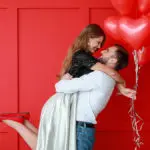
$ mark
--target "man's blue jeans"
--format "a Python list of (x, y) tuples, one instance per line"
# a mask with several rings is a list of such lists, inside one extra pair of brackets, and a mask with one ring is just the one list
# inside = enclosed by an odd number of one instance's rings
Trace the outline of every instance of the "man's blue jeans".
[(93, 148), (94, 143), (95, 139), (95, 128), (85, 127), (78, 125), (76, 125), (76, 131), (77, 135), (76, 133), (77, 143), (77, 150), (92, 150)]

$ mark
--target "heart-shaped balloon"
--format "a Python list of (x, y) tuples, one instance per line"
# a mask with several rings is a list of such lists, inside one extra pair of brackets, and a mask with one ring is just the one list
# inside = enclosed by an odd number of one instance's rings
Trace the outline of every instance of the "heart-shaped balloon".
[(132, 19), (128, 17), (122, 17), (119, 21), (119, 31), (122, 38), (122, 39), (135, 49), (139, 49), (140, 47), (144, 45), (144, 42), (146, 38), (147, 38), (149, 33), (148, 34), (149, 30), (149, 22), (147, 17), (143, 17), (135, 20), (136, 19)]
[(126, 15), (132, 12), (134, 9), (135, 0), (111, 0), (112, 4), (114, 7), (120, 14), (125, 15)]
[(147, 18), (148, 18), (149, 26), (149, 36), (150, 34), (150, 13), (148, 13)]
[(150, 10), (150, 0), (138, 0), (138, 8), (140, 13), (145, 14), (143, 13), (148, 13)]
[(147, 16), (149, 21), (149, 35), (147, 39), (146, 39), (144, 43), (145, 43), (144, 46), (147, 46), (145, 47), (150, 46), (150, 40), (149, 42), (150, 36), (150, 12)]
[(104, 30), (114, 39), (118, 41), (122, 38), (121, 37), (118, 29), (118, 24), (120, 17), (116, 16), (114, 16), (107, 18), (104, 22)]
[(145, 47), (147, 48), (143, 47), (142, 49), (137, 51), (138, 52), (137, 55), (138, 53), (138, 57), (139, 63), (138, 61), (139, 66), (142, 66), (150, 62), (150, 47)]

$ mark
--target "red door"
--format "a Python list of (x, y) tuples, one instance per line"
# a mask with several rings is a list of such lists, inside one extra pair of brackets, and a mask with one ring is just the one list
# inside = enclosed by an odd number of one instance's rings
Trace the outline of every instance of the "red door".
[[(1, 68), (0, 75), (0, 99), (1, 97), (0, 106), (0, 112), (16, 112), (29, 111), (31, 114), (31, 122), (38, 127), (41, 108), (46, 101), (54, 92), (54, 85), (56, 81), (56, 74), (59, 73), (63, 59), (67, 53), (69, 46), (82, 29), (89, 23), (95, 23), (100, 24), (103, 28), (103, 22), (106, 17), (118, 14), (113, 8), (109, 0), (101, 1), (103, 0), (90, 0), (86, 1), (76, 0), (64, 0), (63, 2), (59, 0), (54, 1), (24, 0), (20, 1), (14, 0), (12, 4), (11, 0), (6, 1), (1, 0), (0, 5), (0, 44), (1, 48), (0, 53), (0, 64)], [(105, 110), (99, 115), (96, 136), (96, 142), (94, 146), (95, 150), (103, 149), (104, 150), (128, 150), (133, 149), (132, 134), (130, 119), (127, 114), (130, 105), (129, 100), (120, 96), (116, 97), (116, 93), (112, 97), (110, 102)], [(145, 69), (142, 70), (141, 76), (138, 99), (136, 102), (136, 107), (138, 112), (145, 121), (145, 125), (142, 133), (144, 138), (145, 144), (141, 149), (144, 150), (148, 150), (150, 146), (148, 143), (150, 129), (148, 125), (149, 121), (148, 120), (149, 116), (148, 111), (150, 104), (147, 100), (149, 90), (148, 86), (144, 86), (149, 80), (150, 71), (148, 71), (149, 65), (147, 65)], [(1, 124), (0, 127), (0, 150), (27, 150), (29, 148), (16, 132), (8, 127)], [(128, 86), (133, 87), (134, 83), (134, 67), (132, 62), (130, 66), (122, 72), (122, 74), (126, 80)], [(107, 45), (111, 43), (108, 41)]]

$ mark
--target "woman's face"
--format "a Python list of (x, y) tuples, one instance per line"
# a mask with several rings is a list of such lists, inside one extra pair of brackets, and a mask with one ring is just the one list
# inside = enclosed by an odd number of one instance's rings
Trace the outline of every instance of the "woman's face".
[(96, 52), (97, 50), (101, 48), (103, 40), (104, 40), (104, 37), (102, 36), (95, 38), (90, 38), (88, 43), (89, 51), (92, 53)]

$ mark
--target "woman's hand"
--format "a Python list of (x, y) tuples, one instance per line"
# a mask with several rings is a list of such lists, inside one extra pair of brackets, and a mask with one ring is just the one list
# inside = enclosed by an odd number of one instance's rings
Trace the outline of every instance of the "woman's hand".
[(132, 98), (134, 101), (136, 98), (136, 91), (132, 89), (128, 88), (124, 88), (120, 90), (120, 93), (125, 96), (129, 98)]
[(117, 85), (120, 93), (118, 94), (121, 94), (129, 98), (132, 98), (134, 101), (136, 98), (136, 91), (132, 89), (128, 88), (125, 87), (125, 84), (119, 84)]
[(121, 94), (129, 98), (132, 98), (134, 101), (136, 98), (136, 91), (132, 89), (128, 88), (126, 88), (126, 84), (125, 83), (123, 84), (117, 84), (118, 89), (120, 93), (118, 94)]
[(72, 78), (72, 76), (68, 73), (67, 73), (63, 75), (61, 79), (64, 80), (71, 80)]

